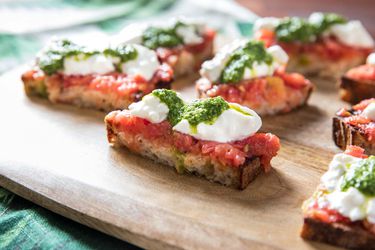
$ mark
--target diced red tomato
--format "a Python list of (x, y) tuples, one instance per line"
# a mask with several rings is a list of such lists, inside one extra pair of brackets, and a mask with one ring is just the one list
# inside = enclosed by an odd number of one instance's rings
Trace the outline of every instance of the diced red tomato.
[(312, 217), (326, 223), (344, 223), (348, 224), (351, 223), (350, 219), (342, 215), (336, 210), (330, 209), (326, 207), (320, 208), (317, 202), (316, 202), (309, 208), (308, 214)]
[(371, 122), (371, 120), (366, 117), (359, 115), (355, 115), (345, 118), (345, 122), (349, 123), (350, 125), (354, 125), (354, 126), (363, 124), (367, 124)]
[(359, 111), (357, 110), (363, 111), (370, 103), (375, 102), (375, 98), (371, 98), (371, 99), (362, 100), (361, 102), (357, 104), (352, 107), (353, 109)]
[(168, 145), (172, 145), (178, 150), (183, 153), (193, 153), (206, 155), (226, 166), (237, 167), (241, 166), (245, 161), (247, 157), (260, 157), (262, 164), (267, 172), (270, 170), (270, 161), (277, 153), (280, 147), (280, 143), (278, 138), (271, 134), (258, 133), (243, 140), (230, 143), (221, 143), (210, 141), (198, 140), (189, 135), (180, 133), (171, 129), (171, 125), (166, 121), (159, 123), (151, 123), (144, 119), (131, 115), (128, 111), (124, 111), (115, 115), (111, 113), (106, 119), (111, 122), (127, 135), (127, 137), (135, 137), (139, 134), (147, 138), (155, 140), (161, 144)]
[(352, 114), (347, 110), (348, 109), (342, 108), (337, 112), (336, 111), (336, 115), (337, 115), (341, 117), (348, 117)]
[(309, 84), (310, 84), (309, 80), (308, 80), (302, 75), (298, 73), (280, 73), (278, 72), (277, 74), (282, 77), (285, 82), (285, 84), (293, 88), (299, 89), (304, 87)]
[(350, 69), (346, 74), (346, 76), (349, 78), (360, 81), (362, 80), (375, 81), (375, 65), (366, 64)]
[(365, 151), (364, 149), (358, 146), (350, 145), (349, 145), (344, 152), (346, 154), (350, 155), (354, 157), (361, 158), (368, 158), (368, 156), (364, 153)]
[(266, 47), (268, 47), (274, 44), (276, 41), (275, 33), (274, 32), (269, 30), (264, 29), (262, 30), (258, 30), (254, 35), (255, 39), (263, 41)]

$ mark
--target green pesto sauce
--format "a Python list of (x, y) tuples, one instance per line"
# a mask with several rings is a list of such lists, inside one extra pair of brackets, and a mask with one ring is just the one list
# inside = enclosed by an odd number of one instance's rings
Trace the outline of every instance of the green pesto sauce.
[(371, 196), (371, 197), (375, 196), (375, 156), (370, 156), (370, 157), (362, 161), (359, 166), (356, 166), (353, 173), (347, 174), (344, 177), (343, 181), (341, 185), (341, 190), (344, 191), (348, 190), (351, 187), (358, 189), (362, 193), (367, 196)]
[(121, 63), (125, 63), (125, 62), (133, 60), (137, 58), (138, 54), (137, 50), (131, 45), (128, 45), (124, 44), (126, 45), (121, 45), (115, 48), (108, 48), (103, 51), (103, 54), (106, 56), (110, 56), (119, 58)]
[(48, 50), (42, 52), (38, 58), (37, 62), (39, 67), (43, 71), (48, 75), (51, 75), (55, 73), (59, 70), (63, 68), (63, 61), (65, 57), (70, 56), (76, 56), (79, 54), (83, 54), (89, 56), (94, 54), (97, 52), (85, 51), (83, 47), (75, 44), (68, 40), (58, 40), (53, 42), (50, 46)]
[(237, 106), (232, 104), (229, 104), (230, 109), (232, 109), (244, 115), (248, 116), (252, 116), (252, 114), (248, 113)]
[[(52, 43), (47, 50), (43, 51), (39, 56), (37, 60), (37, 64), (42, 71), (48, 75), (51, 75), (64, 68), (64, 59), (67, 57), (75, 57), (76, 60), (81, 60), (102, 52), (94, 50), (88, 50), (87, 48), (78, 45), (68, 40), (57, 40)], [(134, 60), (138, 54), (136, 50), (133, 46), (129, 45), (125, 45), (112, 49), (108, 48), (102, 53), (107, 56), (112, 56), (120, 58), (120, 62), (122, 63), (130, 60)]]
[(197, 133), (197, 128), (196, 128), (199, 123), (213, 124), (220, 115), (226, 110), (230, 108), (228, 103), (221, 97), (217, 97), (213, 98), (196, 100), (189, 104), (185, 105), (181, 118), (187, 120), (191, 127), (193, 133)]
[(177, 34), (177, 29), (182, 26), (187, 26), (187, 24), (180, 22), (176, 22), (176, 23), (173, 27), (169, 28), (150, 27), (145, 30), (142, 36), (142, 44), (147, 47), (151, 49), (155, 49), (161, 47), (169, 48), (176, 47), (176, 46), (184, 44), (183, 39), (180, 35)]
[(157, 89), (153, 91), (152, 90), (152, 94), (159, 98), (161, 102), (165, 103), (168, 106), (169, 110), (168, 116), (167, 118), (169, 122), (170, 122), (172, 126), (176, 125), (181, 119), (181, 113), (184, 108), (185, 105), (183, 101), (177, 94), (175, 91), (164, 89)]
[(268, 54), (264, 46), (263, 42), (257, 41), (249, 41), (245, 46), (238, 49), (234, 51), (222, 72), (220, 78), (220, 82), (225, 83), (236, 83), (242, 80), (244, 73), (246, 68), (252, 69), (254, 62), (261, 63), (265, 63), (269, 65), (273, 62), (272, 55)]
[[(230, 106), (223, 98), (219, 97), (198, 100), (191, 102), (193, 103), (185, 104), (183, 101), (174, 91), (165, 89), (157, 89), (152, 92), (152, 94), (159, 98), (161, 102), (165, 103), (169, 109), (167, 120), (174, 126), (183, 119), (187, 120), (191, 127), (193, 133), (196, 132), (196, 128), (198, 124), (203, 122), (209, 124), (213, 124), (216, 120), (222, 113), (224, 111), (230, 108)], [(241, 112), (250, 115), (245, 112), (241, 111)], [(235, 110), (239, 110), (236, 107)]]
[(346, 19), (339, 15), (332, 13), (324, 13), (321, 22), (317, 23), (311, 23), (306, 20), (302, 18), (296, 17), (283, 18), (276, 28), (275, 31), (277, 39), (282, 42), (310, 42), (321, 35), (325, 31), (330, 27), (335, 24), (339, 24), (346, 23)]

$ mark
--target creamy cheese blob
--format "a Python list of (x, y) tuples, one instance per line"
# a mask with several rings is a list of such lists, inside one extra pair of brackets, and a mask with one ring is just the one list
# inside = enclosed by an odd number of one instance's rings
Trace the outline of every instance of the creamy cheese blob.
[(131, 60), (126, 62), (121, 65), (122, 72), (123, 72), (130, 76), (140, 75), (146, 79), (146, 80), (150, 80), (153, 76), (159, 67), (160, 65), (157, 55), (154, 51), (147, 48), (143, 46), (134, 44), (135, 45), (131, 45), (137, 50), (138, 54), (136, 59), (135, 60)]
[(364, 195), (356, 189), (351, 187), (347, 191), (343, 192), (339, 191), (335, 191), (327, 195), (327, 199), (330, 205), (330, 208), (334, 209), (338, 211), (343, 215), (350, 218), (352, 221), (361, 220), (366, 217), (366, 199)]
[(279, 18), (271, 17), (263, 17), (265, 18), (260, 18), (255, 21), (253, 29), (254, 32), (265, 29), (266, 30), (274, 31), (276, 27), (277, 27), (280, 22), (280, 20)]
[(375, 223), (375, 198), (365, 196), (357, 189), (353, 187), (349, 187), (347, 191), (342, 191), (340, 187), (345, 174), (350, 170), (349, 174), (353, 174), (355, 169), (364, 159), (355, 157), (342, 153), (335, 155), (331, 163), (330, 163), (328, 171), (322, 176), (321, 181), (322, 183), (329, 193), (327, 195), (320, 197), (318, 201), (320, 205), (327, 205), (331, 209), (335, 209), (343, 215), (347, 217), (352, 221), (362, 220), (367, 218), (371, 223)]
[(229, 104), (237, 108), (235, 109), (230, 108), (226, 110), (211, 124), (207, 124), (203, 122), (197, 125), (196, 129), (192, 129), (188, 121), (183, 119), (173, 127), (173, 129), (182, 133), (188, 134), (198, 139), (205, 140), (220, 142), (222, 143), (235, 141), (243, 139), (256, 133), (260, 128), (262, 124), (261, 118), (257, 114), (257, 113), (250, 109), (234, 103)]
[(150, 94), (145, 96), (144, 96), (141, 101), (134, 103), (131, 104), (128, 109), (129, 109), (130, 113), (138, 117), (148, 120), (153, 123), (159, 123), (165, 120), (167, 117), (169, 111), (168, 107), (165, 103), (161, 102), (159, 98), (154, 95)]
[(65, 58), (63, 63), (64, 67), (62, 72), (67, 75), (74, 75), (81, 74), (79, 75), (92, 74), (103, 74), (115, 71), (115, 67), (113, 62), (113, 58), (104, 56), (103, 54), (96, 54), (91, 56), (87, 56), (83, 54), (72, 56)]
[[(257, 114), (256, 112), (246, 107), (233, 103), (229, 103), (230, 108), (225, 110), (217, 117), (215, 119), (213, 123), (200, 122), (194, 129), (187, 120), (183, 119), (178, 122), (172, 129), (179, 132), (190, 135), (194, 138), (225, 143), (243, 139), (256, 133), (260, 128), (262, 124), (261, 118)], [(167, 119), (169, 112), (168, 106), (164, 103), (154, 94), (145, 95), (142, 100), (129, 106), (129, 112), (136, 116), (147, 120), (153, 123), (159, 123)]]
[(323, 184), (327, 189), (327, 190), (332, 191), (336, 189), (338, 183), (341, 178), (345, 173), (347, 169), (347, 167), (362, 160), (361, 158), (354, 157), (350, 155), (343, 153), (339, 153), (334, 156), (333, 159), (330, 164), (329, 167), (328, 171), (322, 176), (321, 181)]
[(350, 21), (344, 24), (338, 24), (334, 25), (330, 28), (329, 33), (333, 35), (344, 44), (349, 46), (365, 48), (370, 48), (374, 47), (374, 41), (370, 34), (368, 32), (364, 27), (360, 21), (356, 20), (352, 21)]
[(366, 118), (373, 120), (371, 121), (375, 121), (375, 102), (370, 103), (366, 108), (365, 108), (361, 114), (363, 116), (368, 117)]
[(223, 69), (224, 69), (232, 54), (235, 50), (246, 44), (247, 40), (235, 40), (235, 41), (222, 47), (214, 57), (210, 60), (205, 61), (202, 65), (200, 72), (201, 76), (206, 78), (210, 80), (210, 81), (214, 81), (218, 80), (220, 76)]
[[(234, 51), (245, 45), (249, 41), (245, 40), (239, 40), (225, 46), (217, 53), (213, 59), (204, 62), (200, 71), (201, 76), (206, 78), (213, 82), (217, 81), (220, 77), (222, 72), (226, 66), (232, 55)], [(259, 63), (257, 62), (253, 63), (252, 68), (245, 68), (243, 79), (250, 79), (260, 77), (273, 75), (276, 69), (281, 66), (287, 63), (289, 58), (285, 51), (278, 45), (274, 45), (266, 49), (267, 53), (271, 55), (273, 59), (273, 63), (269, 65), (263, 62)]]
[(366, 63), (368, 64), (375, 65), (375, 53), (374, 52), (370, 54), (367, 58)]
[(199, 34), (198, 35), (194, 26), (181, 26), (176, 29), (176, 33), (181, 37), (182, 37), (184, 44), (198, 44), (203, 42), (203, 39)]

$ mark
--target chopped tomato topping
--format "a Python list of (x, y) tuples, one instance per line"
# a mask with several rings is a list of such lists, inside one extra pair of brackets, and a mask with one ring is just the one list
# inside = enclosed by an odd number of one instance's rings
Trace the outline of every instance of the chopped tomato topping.
[(278, 42), (276, 37), (273, 31), (265, 30), (260, 30), (255, 34), (255, 38), (259, 40), (264, 41), (266, 47), (276, 44), (280, 45), (288, 54), (297, 57), (304, 54), (315, 54), (322, 58), (335, 61), (339, 60), (343, 58), (352, 58), (362, 56), (360, 57), (366, 58), (370, 54), (372, 49), (354, 47), (345, 45), (332, 36), (321, 38), (315, 42), (308, 43), (292, 42)]
[(368, 99), (364, 100), (357, 104), (352, 107), (354, 109), (352, 110), (356, 110), (359, 111), (357, 110), (363, 111), (370, 103), (375, 102), (375, 98), (370, 98), (372, 99)]
[(276, 39), (275, 34), (274, 32), (269, 30), (264, 29), (262, 30), (258, 30), (255, 34), (255, 39), (263, 41), (266, 47), (268, 47), (274, 44)]
[(301, 74), (297, 73), (282, 73), (278, 72), (277, 75), (278, 75), (283, 78), (283, 79), (285, 82), (285, 84), (293, 88), (299, 89), (304, 87), (311, 83)]
[[(128, 111), (124, 111), (115, 116), (109, 115), (106, 119), (111, 121), (119, 130), (124, 132), (127, 138), (137, 138), (137, 134), (156, 141), (162, 145), (173, 145), (180, 153), (189, 153), (200, 154), (208, 156), (212, 159), (219, 162), (224, 165), (234, 167), (238, 167), (245, 163), (247, 158), (256, 157), (260, 157), (261, 162), (266, 172), (270, 170), (270, 161), (277, 153), (280, 147), (279, 139), (275, 135), (269, 134), (258, 133), (240, 141), (228, 143), (221, 143), (210, 141), (199, 140), (189, 135), (172, 130), (171, 125), (166, 121), (159, 123), (151, 123), (144, 119), (131, 115)], [(133, 149), (136, 149), (137, 140), (133, 139), (134, 143)]]
[(335, 114), (341, 117), (347, 117), (351, 116), (351, 113), (347, 110), (344, 108), (342, 108)]
[(365, 150), (362, 148), (358, 146), (350, 145), (349, 145), (344, 152), (346, 154), (350, 155), (354, 157), (361, 158), (367, 158), (369, 157), (365, 154)]
[(349, 78), (360, 81), (361, 80), (375, 81), (375, 65), (366, 64), (350, 69), (346, 74), (346, 76)]
[(356, 125), (367, 124), (371, 122), (371, 120), (366, 117), (359, 115), (355, 115), (345, 118), (345, 122), (349, 123), (351, 125)]
[(319, 207), (318, 203), (316, 202), (309, 208), (308, 213), (308, 215), (323, 222), (328, 223), (344, 223), (348, 224), (351, 223), (350, 219), (342, 215), (336, 210), (330, 209), (326, 207)]

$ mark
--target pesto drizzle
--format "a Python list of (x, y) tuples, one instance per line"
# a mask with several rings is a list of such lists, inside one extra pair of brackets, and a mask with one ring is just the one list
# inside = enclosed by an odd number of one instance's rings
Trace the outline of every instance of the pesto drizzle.
[(138, 54), (136, 49), (130, 45), (123, 45), (113, 49), (109, 47), (102, 52), (97, 50), (90, 50), (83, 46), (78, 45), (74, 43), (69, 40), (64, 39), (52, 42), (49, 47), (40, 53), (37, 59), (37, 63), (39, 67), (42, 71), (48, 75), (51, 75), (64, 68), (64, 59), (67, 57), (76, 56), (78, 61), (79, 60), (78, 56), (83, 56), (83, 58), (87, 58), (93, 55), (102, 53), (106, 56), (111, 56), (116, 57), (120, 59), (120, 63), (123, 63), (127, 61), (136, 59)]
[(263, 42), (259, 41), (249, 41), (246, 45), (234, 51), (222, 72), (220, 78), (220, 82), (225, 83), (236, 83), (243, 79), (243, 76), (246, 68), (252, 69), (254, 62), (261, 63), (265, 63), (269, 65), (273, 62), (272, 55), (268, 54), (264, 46)]
[(296, 42), (296, 41), (305, 43), (314, 41), (318, 37), (325, 31), (333, 25), (338, 24), (342, 24), (347, 22), (345, 18), (339, 15), (332, 13), (324, 13), (322, 20), (318, 23), (311, 23), (307, 20), (302, 18), (296, 17), (290, 17), (282, 19), (280, 23), (276, 27), (275, 31), (277, 39), (282, 42)]
[(191, 102), (193, 103), (185, 104), (183, 101), (174, 91), (165, 89), (157, 89), (152, 92), (152, 94), (159, 98), (161, 102), (165, 103), (169, 107), (169, 112), (167, 118), (173, 127), (183, 119), (186, 119), (189, 123), (192, 129), (194, 130), (198, 124), (203, 122), (209, 124), (213, 124), (216, 120), (222, 113), (224, 111), (230, 108), (230, 106), (222, 97), (218, 97), (206, 99), (202, 99)]
[(181, 112), (184, 108), (185, 105), (183, 101), (180, 97), (178, 97), (176, 92), (171, 90), (163, 89), (157, 89), (153, 91), (152, 90), (152, 94), (159, 98), (161, 102), (165, 103), (168, 107), (169, 111), (167, 118), (171, 124), (173, 126), (177, 124), (181, 119)]
[(375, 196), (375, 156), (370, 156), (370, 157), (360, 162), (358, 166), (352, 166), (356, 168), (352, 171), (348, 170), (350, 174), (347, 173), (344, 177), (343, 181), (341, 185), (341, 190), (344, 191), (348, 190), (351, 186), (355, 188), (365, 195), (373, 197)]
[(178, 21), (174, 26), (169, 28), (151, 27), (147, 28), (144, 32), (142, 36), (142, 44), (147, 47), (151, 49), (156, 49), (160, 47), (170, 48), (175, 47), (179, 45), (184, 45), (183, 38), (177, 33), (177, 29), (182, 26), (188, 26), (188, 24), (186, 24), (180, 21)]

